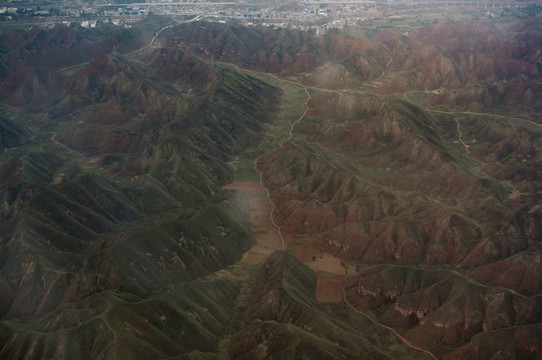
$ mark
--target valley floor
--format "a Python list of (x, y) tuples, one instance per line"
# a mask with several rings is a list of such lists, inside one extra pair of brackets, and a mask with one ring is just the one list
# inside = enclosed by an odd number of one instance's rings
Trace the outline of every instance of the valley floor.
[[(260, 175), (260, 180), (245, 181), (236, 180), (223, 188), (236, 190), (237, 194), (231, 201), (235, 201), (237, 197), (245, 197), (249, 199), (250, 209), (249, 219), (254, 231), (256, 243), (243, 257), (240, 262), (249, 265), (257, 265), (263, 263), (266, 258), (277, 250), (285, 250), (292, 253), (303, 263), (316, 272), (317, 284), (316, 291), (314, 295), (317, 300), (322, 303), (345, 303), (353, 310), (369, 319), (375, 324), (383, 329), (392, 333), (405, 345), (413, 350), (422, 352), (437, 360), (436, 356), (430, 352), (413, 344), (390, 327), (380, 323), (368, 314), (352, 306), (344, 296), (344, 285), (349, 275), (354, 275), (356, 271), (356, 266), (346, 264), (339, 258), (316, 248), (312, 243), (310, 236), (302, 236), (290, 233), (283, 235), (278, 225), (274, 222), (273, 213), (275, 206), (269, 196), (269, 192), (264, 186)], [(304, 101), (305, 110), (299, 118), (291, 123), (287, 138), (281, 141), (281, 147), (293, 138), (295, 125), (304, 118), (309, 110), (309, 102), (312, 98), (308, 89), (340, 95), (340, 91), (328, 89), (309, 87), (295, 81), (280, 78), (271, 74), (258, 73), (269, 78), (292, 85), (302, 87), (308, 98)], [(323, 149), (330, 151), (320, 144), (317, 144)], [(238, 67), (234, 66), (237, 70), (244, 71)], [(253, 74), (257, 72), (248, 71)], [(254, 161), (255, 165), (258, 159)]]

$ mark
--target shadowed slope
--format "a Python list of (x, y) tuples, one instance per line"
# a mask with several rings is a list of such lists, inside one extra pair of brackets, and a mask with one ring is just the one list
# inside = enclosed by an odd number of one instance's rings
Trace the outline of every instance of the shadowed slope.
[[(178, 320), (191, 312), (182, 306), (167, 310), (164, 315), (170, 322), (155, 316), (156, 324), (150, 324), (140, 314), (167, 301), (168, 295), (158, 295), (182, 282), (203, 277), (238, 261), (254, 240), (248, 223), (247, 204), (228, 202), (231, 192), (219, 190), (234, 174), (227, 163), (233, 155), (259, 142), (259, 133), (271, 114), (280, 91), (255, 79), (221, 67), (212, 67), (178, 50), (164, 49), (148, 56), (148, 65), (132, 62), (117, 54), (100, 57), (78, 71), (62, 77), (63, 86), (28, 104), (30, 111), (26, 118), (17, 113), (5, 123), (6, 145), (14, 149), (13, 156), (5, 153), (0, 157), (0, 168), (4, 175), (0, 190), (3, 202), (0, 243), (0, 314), (2, 321), (0, 357), (7, 359), (53, 357), (85, 358), (92, 357), (124, 358), (126, 353), (142, 358), (168, 357), (197, 350), (209, 351), (228, 322), (225, 315), (208, 323), (186, 322), (186, 339), (181, 342), (171, 328), (181, 326)], [(183, 296), (196, 299), (207, 285), (194, 285), (195, 292)], [(237, 285), (234, 280), (223, 285), (226, 299)], [(229, 300), (211, 299), (208, 308), (215, 302), (227, 307)], [(29, 133), (21, 124), (28, 124), (36, 135), (30, 140)], [(192, 77), (184, 76), (182, 69), (188, 69)]]

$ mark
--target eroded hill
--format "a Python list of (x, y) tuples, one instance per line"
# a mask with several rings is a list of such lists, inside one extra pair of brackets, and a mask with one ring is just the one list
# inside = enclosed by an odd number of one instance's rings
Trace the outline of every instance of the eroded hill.
[(541, 88), (540, 45), (537, 40), (540, 36), (539, 18), (535, 18), (523, 24), (505, 29), (482, 23), (464, 23), (422, 27), (406, 35), (390, 29), (381, 32), (368, 41), (350, 35), (329, 33), (321, 37), (311, 37), (304, 33), (285, 29), (273, 30), (258, 27), (245, 29), (237, 25), (190, 23), (168, 29), (159, 35), (167, 41), (204, 57), (235, 64), (245, 68), (271, 72), (294, 78), (306, 85), (330, 89), (346, 89), (364, 87), (381, 94), (413, 93), (417, 91), (422, 95), (433, 92), (434, 96), (426, 100), (426, 105), (448, 108), (457, 107), (473, 111), (478, 111), (498, 108), (502, 111), (508, 108), (536, 117), (540, 109)]
[[(166, 289), (206, 276), (236, 262), (254, 241), (247, 220), (246, 204), (228, 202), (229, 194), (220, 188), (233, 179), (233, 171), (228, 162), (245, 148), (257, 142), (264, 124), (270, 119), (281, 93), (278, 89), (246, 75), (221, 67), (212, 67), (177, 49), (158, 49), (137, 63), (115, 52), (92, 59), (79, 70), (69, 73), (43, 69), (57, 86), (51, 87), (41, 78), (31, 82), (34, 90), (48, 95), (26, 98), (23, 106), (7, 97), (3, 106), (10, 119), (3, 119), (1, 169), (2, 176), (1, 269), (1, 358), (35, 357), (68, 358), (123, 357), (122, 353), (148, 358), (170, 356), (193, 349), (207, 350), (218, 325), (211, 318), (208, 325), (194, 324), (199, 330), (188, 327), (186, 333), (197, 340), (179, 344), (176, 329), (183, 324), (178, 320), (188, 314), (180, 305), (166, 311), (169, 321), (157, 333), (151, 324), (140, 327), (141, 311), (131, 310), (129, 305), (148, 300), (151, 304), (167, 302)], [(197, 292), (191, 296), (197, 299), (198, 286), (171, 290), (175, 292)], [(224, 295), (239, 285), (226, 280)], [(56, 39), (55, 29), (44, 33)], [(20, 82), (20, 89), (28, 88), (27, 82)], [(146, 331), (154, 332), (153, 337), (147, 338)], [(13, 74), (20, 69), (13, 63)]]
[[(0, 145), (0, 214), (0, 358), (78, 358), (287, 359), (291, 358), (474, 359), (502, 356), (512, 359), (530, 359), (540, 354), (542, 227), (540, 89), (539, 17), (508, 28), (479, 23), (428, 26), (405, 35), (388, 29), (367, 40), (332, 32), (320, 37), (290, 30), (195, 22), (162, 29), (156, 43), (147, 43), (148, 33), (107, 27), (81, 34), (81, 29), (58, 27), (2, 35)], [(272, 247), (259, 242), (249, 262), (240, 259), (271, 226), (275, 232)], [(59, 50), (63, 64), (38, 60)]]

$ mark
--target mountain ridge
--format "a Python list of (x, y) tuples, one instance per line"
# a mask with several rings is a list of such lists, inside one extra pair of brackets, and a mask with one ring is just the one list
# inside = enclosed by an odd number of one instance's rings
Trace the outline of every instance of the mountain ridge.
[[(164, 28), (163, 19), (153, 27), (162, 30), (153, 43), (140, 29), (35, 29), (20, 46), (36, 50), (32, 53), (2, 51), (8, 71), (0, 83), (3, 114), (0, 120), (0, 214), (0, 333), (2, 358), (227, 358), (250, 359), (313, 357), (338, 358), (489, 358), (502, 352), (515, 360), (535, 357), (539, 349), (541, 276), (540, 139), (537, 55), (539, 44), (525, 34), (538, 31), (535, 19), (508, 29), (478, 22), (429, 26), (408, 33), (386, 30), (367, 40), (331, 32), (321, 37), (291, 30), (195, 22)], [(62, 41), (79, 49), (65, 58), (68, 70), (45, 62), (35, 69), (36, 59), (55, 50)], [(267, 247), (255, 239), (267, 236), (265, 224), (274, 226), (283, 244)], [(23, 38), (2, 33), (0, 45)], [(121, 55), (113, 44), (126, 40)], [(494, 66), (488, 61), (496, 53), (501, 52)], [(503, 101), (514, 108), (494, 107)], [(255, 201), (271, 201), (265, 207)]]

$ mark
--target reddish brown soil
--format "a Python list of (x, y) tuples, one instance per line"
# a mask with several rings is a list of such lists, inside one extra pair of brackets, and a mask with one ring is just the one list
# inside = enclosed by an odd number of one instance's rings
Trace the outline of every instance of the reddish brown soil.
[[(269, 200), (267, 193), (259, 181), (235, 181), (224, 187), (228, 189), (234, 189), (246, 193), (249, 197), (250, 210), (249, 221), (253, 225), (256, 238), (256, 245), (244, 255), (241, 261), (247, 264), (259, 264), (274, 251), (282, 248), (282, 240), (277, 227), (271, 222), (271, 214), (273, 210), (273, 206)], [(294, 255), (316, 272), (318, 281), (316, 295), (317, 300), (323, 302), (341, 302), (342, 298), (343, 279), (346, 273), (340, 259), (317, 249), (310, 242), (300, 243), (302, 239), (294, 234), (288, 234), (284, 236), (285, 246), (292, 248)]]
[(329, 274), (321, 273), (317, 273), (317, 281), (316, 299), (321, 302), (341, 302), (343, 299), (343, 281), (344, 277), (340, 275)]
[(289, 247), (294, 244), (298, 243), (302, 240), (301, 239), (298, 235), (290, 233), (285, 233), (283, 234), (282, 235), (285, 243), (285, 247)]
[(282, 248), (282, 241), (277, 227), (271, 221), (271, 214), (273, 207), (268, 198), (267, 193), (259, 181), (236, 181), (224, 187), (228, 189), (234, 189), (246, 193), (249, 197), (250, 211), (249, 220), (252, 225), (256, 238), (256, 244), (251, 250), (243, 255), (242, 262), (249, 264), (258, 264), (270, 254), (274, 251)]
[(271, 214), (273, 207), (266, 196), (264, 197), (255, 197), (250, 199), (250, 207), (251, 209), (249, 221), (254, 227), (254, 231), (256, 235), (256, 241), (258, 246), (276, 249), (282, 249), (282, 241), (278, 229), (271, 221)]
[(346, 271), (342, 264), (340, 259), (317, 249), (310, 243), (304, 243), (294, 247), (293, 252), (295, 256), (308, 265), (311, 269), (342, 276), (346, 275)]

